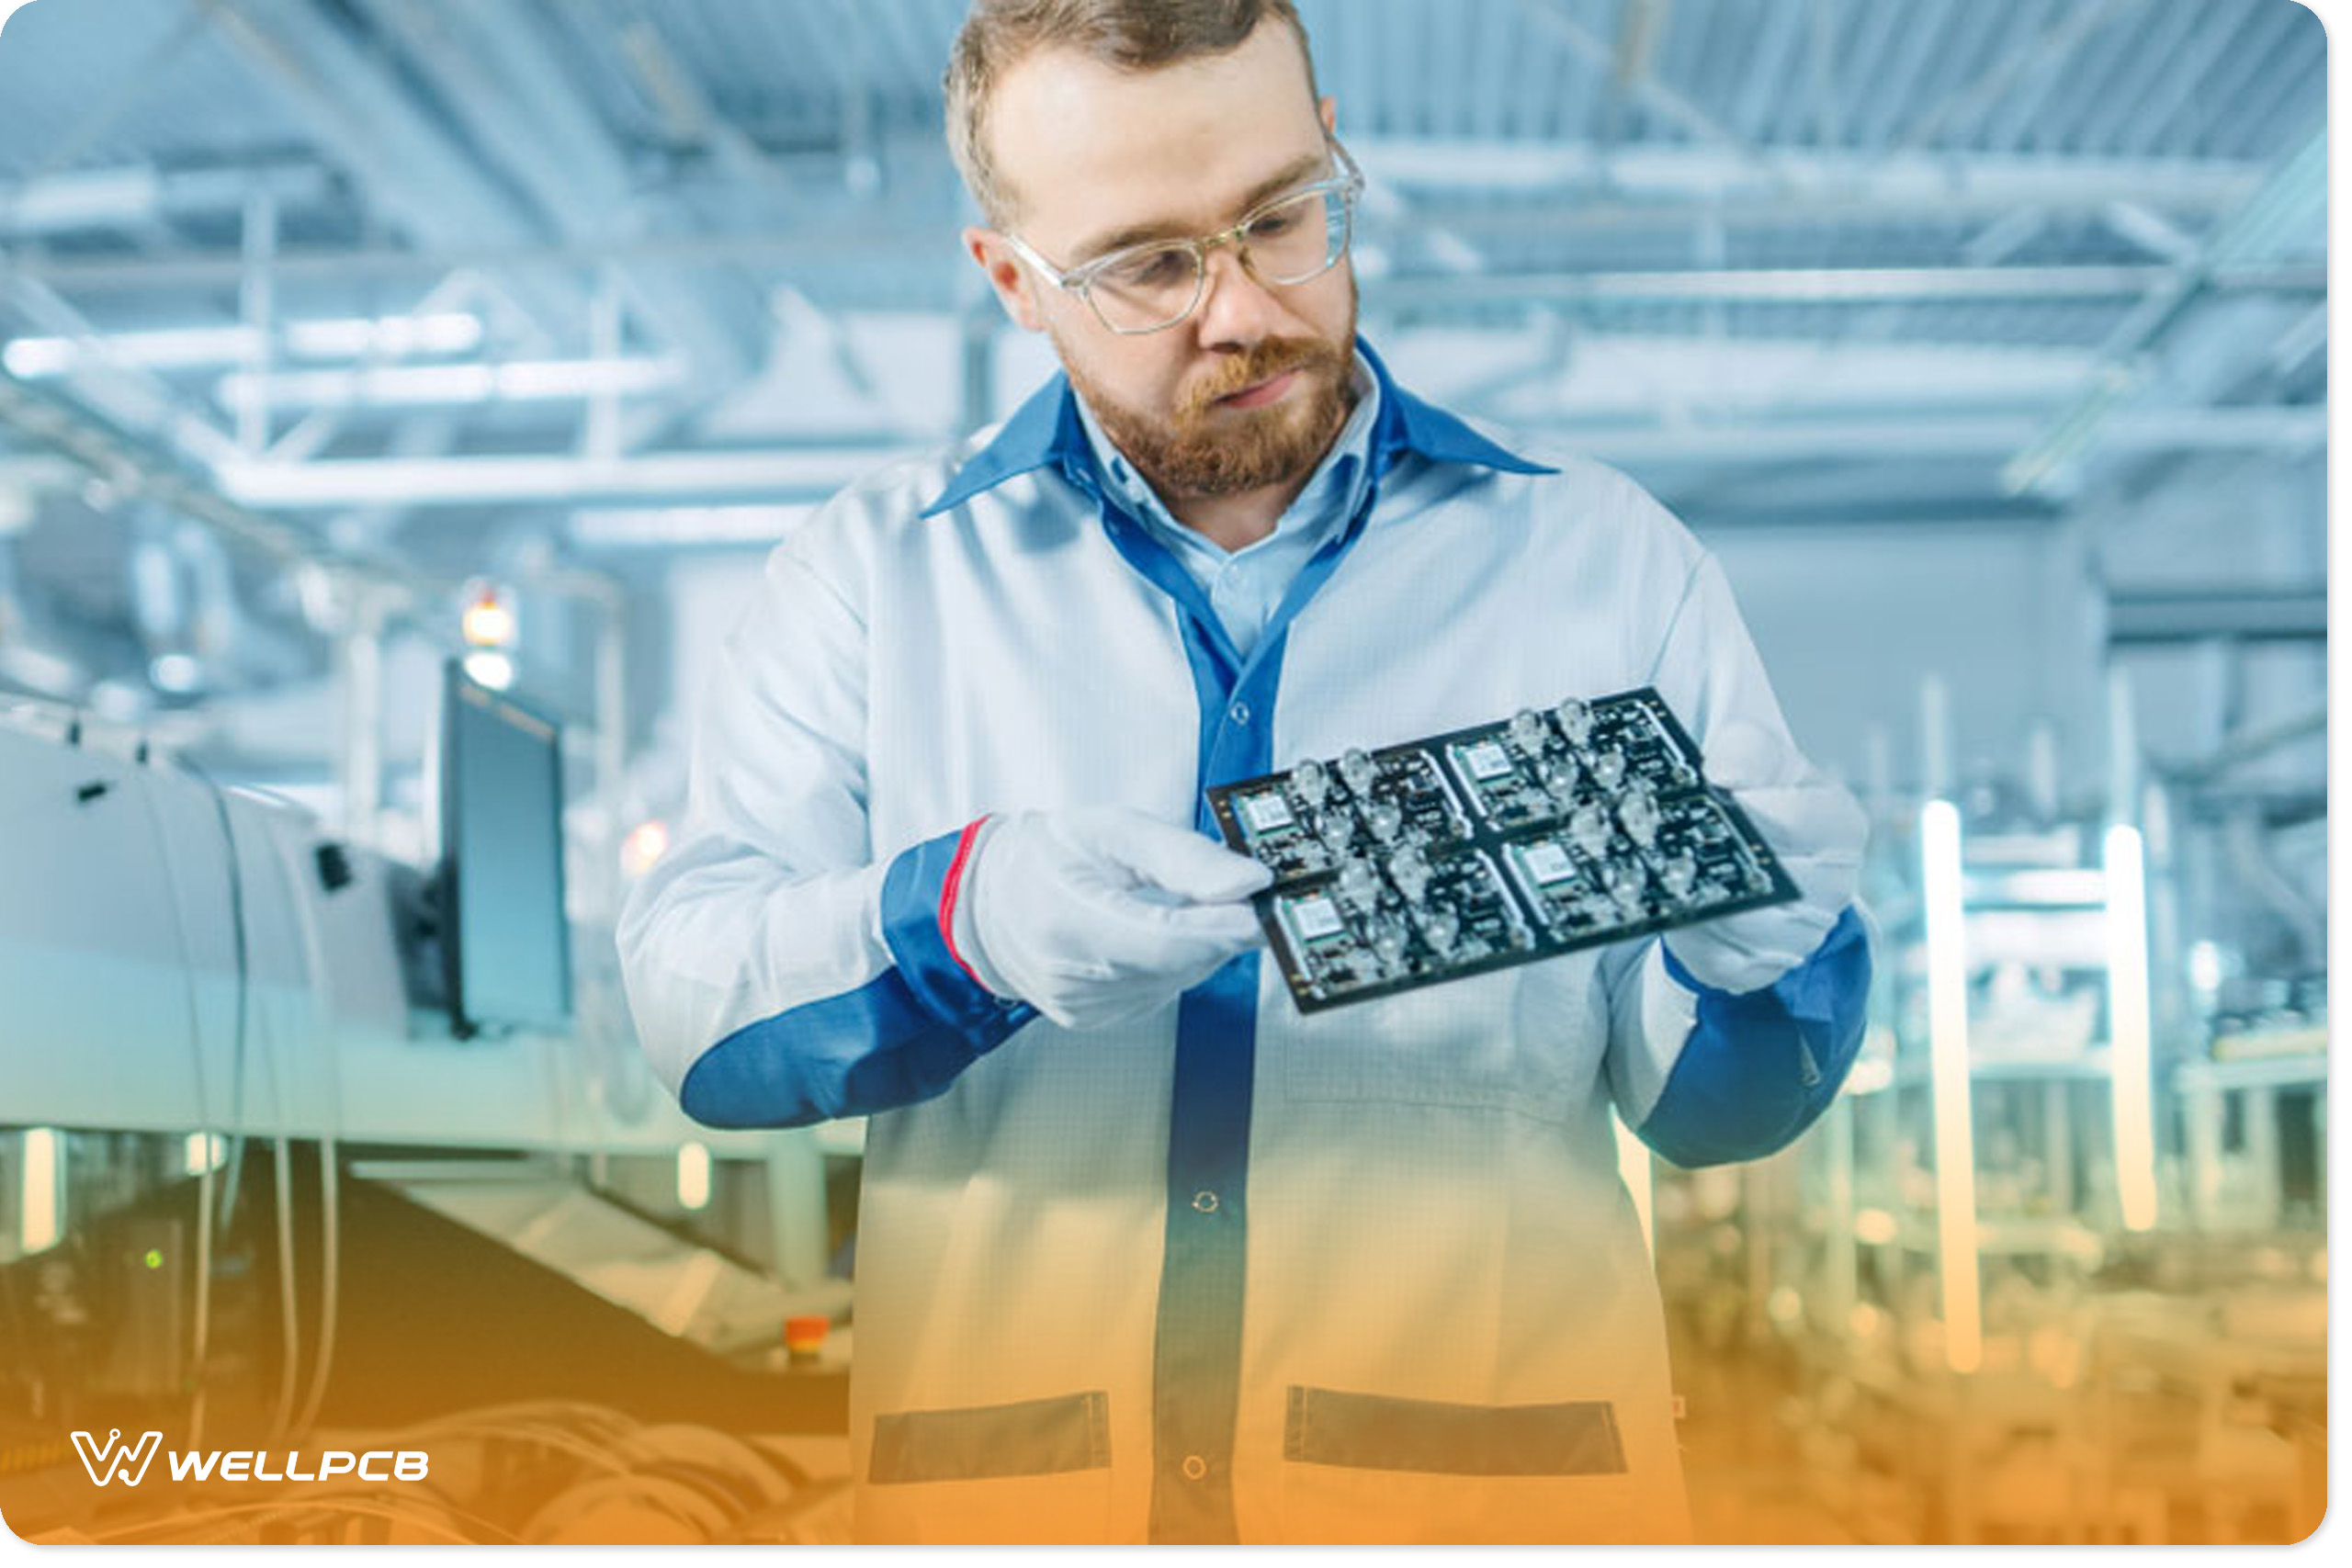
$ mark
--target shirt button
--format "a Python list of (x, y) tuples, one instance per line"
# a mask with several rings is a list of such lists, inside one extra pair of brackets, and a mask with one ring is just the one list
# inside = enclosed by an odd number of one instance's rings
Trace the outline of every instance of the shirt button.
[(1229, 715), (1235, 724), (1247, 726), (1250, 720), (1251, 711), (1246, 702), (1237, 701), (1230, 706)]
[(1195, 1482), (1204, 1479), (1208, 1472), (1208, 1462), (1199, 1454), (1186, 1455), (1182, 1463), (1182, 1472), (1186, 1479)]
[(1192, 1201), (1193, 1207), (1196, 1212), (1205, 1214), (1216, 1212), (1218, 1206), (1218, 1197), (1212, 1191), (1204, 1190), (1195, 1193)]

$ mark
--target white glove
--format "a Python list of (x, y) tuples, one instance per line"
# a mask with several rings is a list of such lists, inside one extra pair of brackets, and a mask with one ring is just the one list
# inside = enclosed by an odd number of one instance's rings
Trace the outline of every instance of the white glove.
[[(1758, 725), (1729, 724), (1706, 752), (1705, 769), (1709, 781), (1727, 789), (1770, 844), (1800, 892), (1792, 902), (1679, 928), (1663, 938), (1669, 952), (1695, 979), (1718, 990), (1744, 994), (1770, 985), (1810, 956), (1855, 897), (1868, 819), (1848, 790), (1802, 759), (1794, 772), (1778, 762), (1786, 755)], [(1786, 782), (1761, 783), (1778, 773)]]
[(1057, 1023), (1074, 1030), (1118, 1021), (1162, 1006), (1262, 940), (1258, 919), (1246, 899), (1272, 882), (1271, 870), (1200, 835), (1128, 808), (1102, 807), (990, 818), (983, 826), (964, 872), (956, 914), (957, 945), (984, 986), (996, 994), (1026, 1001)]

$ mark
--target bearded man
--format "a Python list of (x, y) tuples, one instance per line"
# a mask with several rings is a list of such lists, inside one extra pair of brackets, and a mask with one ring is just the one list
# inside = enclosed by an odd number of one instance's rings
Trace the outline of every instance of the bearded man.
[[(732, 1128), (865, 1116), (850, 1437), (859, 1536), (868, 1540), (1317, 1541), (1674, 1540), (1688, 1534), (1657, 1283), (1617, 1164), (1611, 1111), (1684, 1165), (1759, 1156), (1793, 1138), (1835, 1094), (1859, 1042), (1871, 956), (1853, 900), (1861, 814), (1794, 746), (1716, 561), (1625, 477), (1570, 455), (1530, 455), (1410, 395), (1359, 337), (1349, 245), (1361, 184), (1289, 0), (980, 0), (959, 35), (946, 79), (949, 144), (986, 220), (961, 237), (1014, 322), (1049, 335), (1064, 368), (1003, 424), (855, 484), (776, 547), (698, 720), (687, 811), (673, 849), (633, 888), (618, 931), (629, 996), (649, 1056), (692, 1117)], [(1641, 685), (1655, 685), (1783, 857), (1803, 894), (1795, 903), (1306, 1016), (1292, 1006), (1247, 902), (1269, 874), (1217, 841), (1205, 791), (1283, 767)]]

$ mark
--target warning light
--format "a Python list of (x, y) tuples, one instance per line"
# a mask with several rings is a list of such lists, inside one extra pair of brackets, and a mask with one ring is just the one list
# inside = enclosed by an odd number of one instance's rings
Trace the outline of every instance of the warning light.
[(826, 1316), (811, 1314), (788, 1317), (784, 1325), (784, 1338), (790, 1359), (797, 1361), (813, 1359), (820, 1355), (830, 1328), (830, 1321)]
[(465, 641), (473, 648), (502, 649), (512, 646), (517, 635), (516, 618), (504, 592), (494, 584), (482, 582), (469, 591), (468, 603), (461, 615), (461, 628)]

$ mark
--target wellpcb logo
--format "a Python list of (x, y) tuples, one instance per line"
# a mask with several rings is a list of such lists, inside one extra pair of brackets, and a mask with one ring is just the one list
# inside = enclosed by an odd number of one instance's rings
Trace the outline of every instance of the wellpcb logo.
[[(300, 1470), (300, 1451), (288, 1451), (284, 1470), (273, 1474), (267, 1467), (271, 1454), (258, 1450), (213, 1450), (205, 1452), (175, 1451), (168, 1456), (173, 1480), (210, 1480), (217, 1470), (220, 1480), (316, 1482), (348, 1474), (368, 1481), (424, 1481), (428, 1475), (429, 1455), (416, 1450), (324, 1451), (311, 1474)], [(160, 1446), (163, 1433), (150, 1430), (135, 1446), (122, 1443), (120, 1429), (112, 1429), (103, 1447), (85, 1430), (71, 1434), (95, 1484), (105, 1485), (119, 1478), (128, 1485), (139, 1485)], [(389, 1464), (389, 1470), (379, 1471), (379, 1461)]]
[(121, 1443), (120, 1429), (112, 1429), (102, 1448), (87, 1431), (74, 1431), (71, 1436), (95, 1484), (104, 1486), (119, 1477), (127, 1486), (139, 1484), (161, 1443), (163, 1433), (151, 1430), (134, 1446)]

